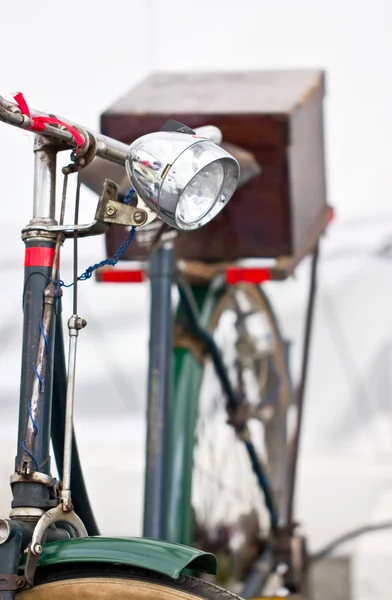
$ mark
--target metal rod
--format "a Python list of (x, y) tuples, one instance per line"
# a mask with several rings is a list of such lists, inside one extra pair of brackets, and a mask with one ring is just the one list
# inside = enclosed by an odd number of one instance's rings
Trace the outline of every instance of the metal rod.
[[(69, 336), (69, 353), (67, 383), (66, 404), (66, 410), (64, 434), (63, 477), (63, 486), (61, 496), (64, 510), (69, 511), (73, 509), (71, 497), (71, 475), (73, 428), (74, 400), (77, 344), (78, 331), (85, 326), (86, 322), (77, 315), (77, 299), (78, 267), (78, 236), (75, 230), (73, 248), (74, 252), (73, 263), (73, 314), (68, 322)], [(77, 226), (79, 217), (80, 192), (81, 182), (80, 173), (78, 170), (75, 204), (74, 222)]]
[[(56, 241), (54, 257), (53, 261), (51, 277), (52, 281), (56, 280), (57, 269), (59, 260), (59, 255), (61, 243), (64, 235), (60, 232), (57, 233)], [(61, 205), (59, 225), (63, 225), (64, 221), (66, 201), (67, 190), (68, 178), (68, 174), (64, 175), (62, 197), (62, 201)]]
[(171, 298), (172, 289), (175, 273), (175, 256), (173, 243), (165, 243), (153, 251), (151, 258), (150, 269), (151, 294), (149, 360), (148, 377), (147, 426), (147, 441), (145, 482), (143, 536), (160, 539), (165, 538), (166, 505), (167, 483), (168, 478), (166, 457), (168, 451), (169, 435), (172, 336), (173, 324)]
[[(77, 305), (78, 283), (78, 232), (75, 230), (73, 238), (73, 304), (73, 314), (76, 315), (77, 313)], [(74, 224), (77, 225), (79, 218), (80, 194), (81, 182), (80, 171), (78, 171), (77, 178), (77, 183), (75, 203)]]
[(295, 431), (292, 442), (289, 447), (288, 466), (288, 481), (287, 518), (287, 524), (292, 523), (293, 518), (297, 471), (298, 457), (302, 428), (303, 414), (309, 359), (311, 336), (314, 313), (315, 300), (317, 288), (317, 269), (319, 253), (319, 245), (317, 244), (312, 258), (311, 271), (311, 276), (305, 324), (304, 342), (300, 382), (297, 393), (297, 422)]
[(56, 182), (56, 151), (46, 147), (42, 147), (42, 140), (41, 136), (35, 136), (34, 145), (35, 162), (34, 179), (34, 188), (33, 219), (42, 219), (54, 221), (55, 217), (55, 204)]
[[(61, 316), (62, 306), (61, 298), (59, 298), (56, 305), (57, 312), (54, 351), (53, 396), (53, 407), (51, 425), (51, 433), (53, 449), (58, 472), (63, 474), (64, 460), (64, 449), (67, 379), (64, 340)], [(100, 534), (93, 512), (83, 475), (76, 439), (73, 431), (72, 441), (71, 478), (72, 502), (75, 511), (82, 520), (90, 536), (95, 536)]]
[(78, 329), (76, 325), (77, 318), (74, 314), (68, 321), (69, 335), (69, 353), (68, 368), (65, 421), (64, 442), (63, 477), (62, 478), (63, 485), (62, 494), (63, 504), (65, 510), (72, 510), (71, 497), (71, 470), (72, 448), (73, 423), (74, 405), (75, 375)]
[[(58, 117), (63, 121), (91, 135), (96, 141), (96, 154), (102, 158), (119, 165), (124, 166), (129, 147), (128, 145), (96, 132), (92, 129), (81, 126), (69, 120)], [(11, 125), (24, 129), (31, 127), (33, 123), (31, 119), (22, 114), (16, 104), (8, 101), (0, 96), (0, 120)], [(75, 142), (73, 137), (70, 132), (52, 125), (44, 124), (44, 130), (41, 135), (64, 142), (71, 148), (75, 147)], [(32, 109), (31, 112), (32, 117), (39, 116), (50, 116), (43, 112)]]

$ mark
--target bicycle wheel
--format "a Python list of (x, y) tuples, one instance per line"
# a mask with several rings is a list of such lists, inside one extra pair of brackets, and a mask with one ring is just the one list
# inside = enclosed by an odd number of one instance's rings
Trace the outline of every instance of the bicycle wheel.
[(74, 597), (80, 600), (114, 600), (119, 597), (123, 600), (185, 600), (234, 600), (238, 597), (214, 585), (189, 576), (181, 576), (175, 579), (147, 570), (110, 565), (85, 564), (83, 565), (71, 565), (53, 570), (54, 567), (37, 570), (35, 587), (29, 590), (20, 592), (17, 596), (18, 600), (69, 600)]
[[(214, 553), (218, 560), (217, 584), (239, 593), (246, 578), (264, 547), (271, 528), (271, 521), (263, 494), (252, 469), (247, 448), (228, 421), (225, 396), (211, 360), (207, 357), (204, 362), (198, 405), (196, 428), (196, 438), (193, 455), (192, 502), (194, 521), (193, 545)], [(275, 500), (275, 507), (280, 520), (284, 520), (287, 450), (286, 421), (291, 389), (284, 344), (272, 309), (263, 291), (255, 285), (240, 284), (224, 289), (211, 314), (209, 328), (220, 351), (232, 385), (238, 395), (246, 401), (249, 407), (246, 418), (246, 424), (259, 457), (268, 476)]]

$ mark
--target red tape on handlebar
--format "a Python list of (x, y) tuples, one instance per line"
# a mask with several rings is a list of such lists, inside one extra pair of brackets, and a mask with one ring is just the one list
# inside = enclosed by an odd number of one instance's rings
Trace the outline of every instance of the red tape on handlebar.
[(27, 116), (32, 121), (31, 126), (27, 128), (32, 131), (41, 132), (45, 130), (45, 124), (58, 125), (66, 128), (70, 132), (73, 137), (77, 147), (82, 146), (85, 142), (84, 138), (76, 128), (54, 117), (50, 117), (42, 116), (32, 117), (26, 101), (22, 93), (19, 92), (13, 96), (23, 115)]

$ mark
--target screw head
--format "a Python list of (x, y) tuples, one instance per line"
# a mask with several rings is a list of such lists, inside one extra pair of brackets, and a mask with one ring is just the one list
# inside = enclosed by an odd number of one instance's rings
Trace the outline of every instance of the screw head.
[(31, 552), (36, 556), (40, 555), (42, 552), (42, 546), (39, 544), (33, 544), (35, 545), (31, 548)]
[(134, 214), (134, 222), (138, 225), (144, 224), (147, 219), (147, 215), (145, 211), (141, 210), (137, 210)]
[(82, 329), (83, 328), (87, 325), (87, 321), (84, 319), (80, 317), (75, 318), (74, 327), (78, 330)]
[(117, 209), (114, 207), (109, 205), (106, 209), (106, 215), (109, 216), (115, 216), (117, 213)]

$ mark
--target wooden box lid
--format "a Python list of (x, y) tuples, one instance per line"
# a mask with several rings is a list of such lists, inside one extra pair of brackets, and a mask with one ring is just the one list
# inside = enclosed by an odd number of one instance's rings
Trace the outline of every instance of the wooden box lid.
[[(125, 141), (131, 141), (140, 135), (154, 131), (163, 118), (173, 117), (181, 120), (182, 115), (185, 122), (193, 127), (209, 124), (216, 124), (216, 115), (222, 115), (220, 121), (227, 124), (223, 133), (233, 136), (233, 131), (229, 131), (232, 122), (238, 123), (238, 118), (241, 114), (246, 121), (242, 124), (242, 133), (234, 134), (237, 143), (244, 142), (249, 148), (256, 144), (270, 144), (275, 141), (277, 145), (286, 145), (290, 142), (286, 123), (295, 109), (303, 105), (317, 88), (321, 88), (324, 94), (324, 74), (318, 70), (273, 70), (267, 71), (214, 73), (163, 73), (153, 74), (131, 90), (106, 110), (102, 116), (102, 131)], [(258, 123), (266, 132), (261, 137), (259, 127), (246, 128), (246, 122), (254, 124), (254, 118), (257, 114), (265, 123)], [(267, 122), (269, 124), (270, 136), (265, 128)]]

